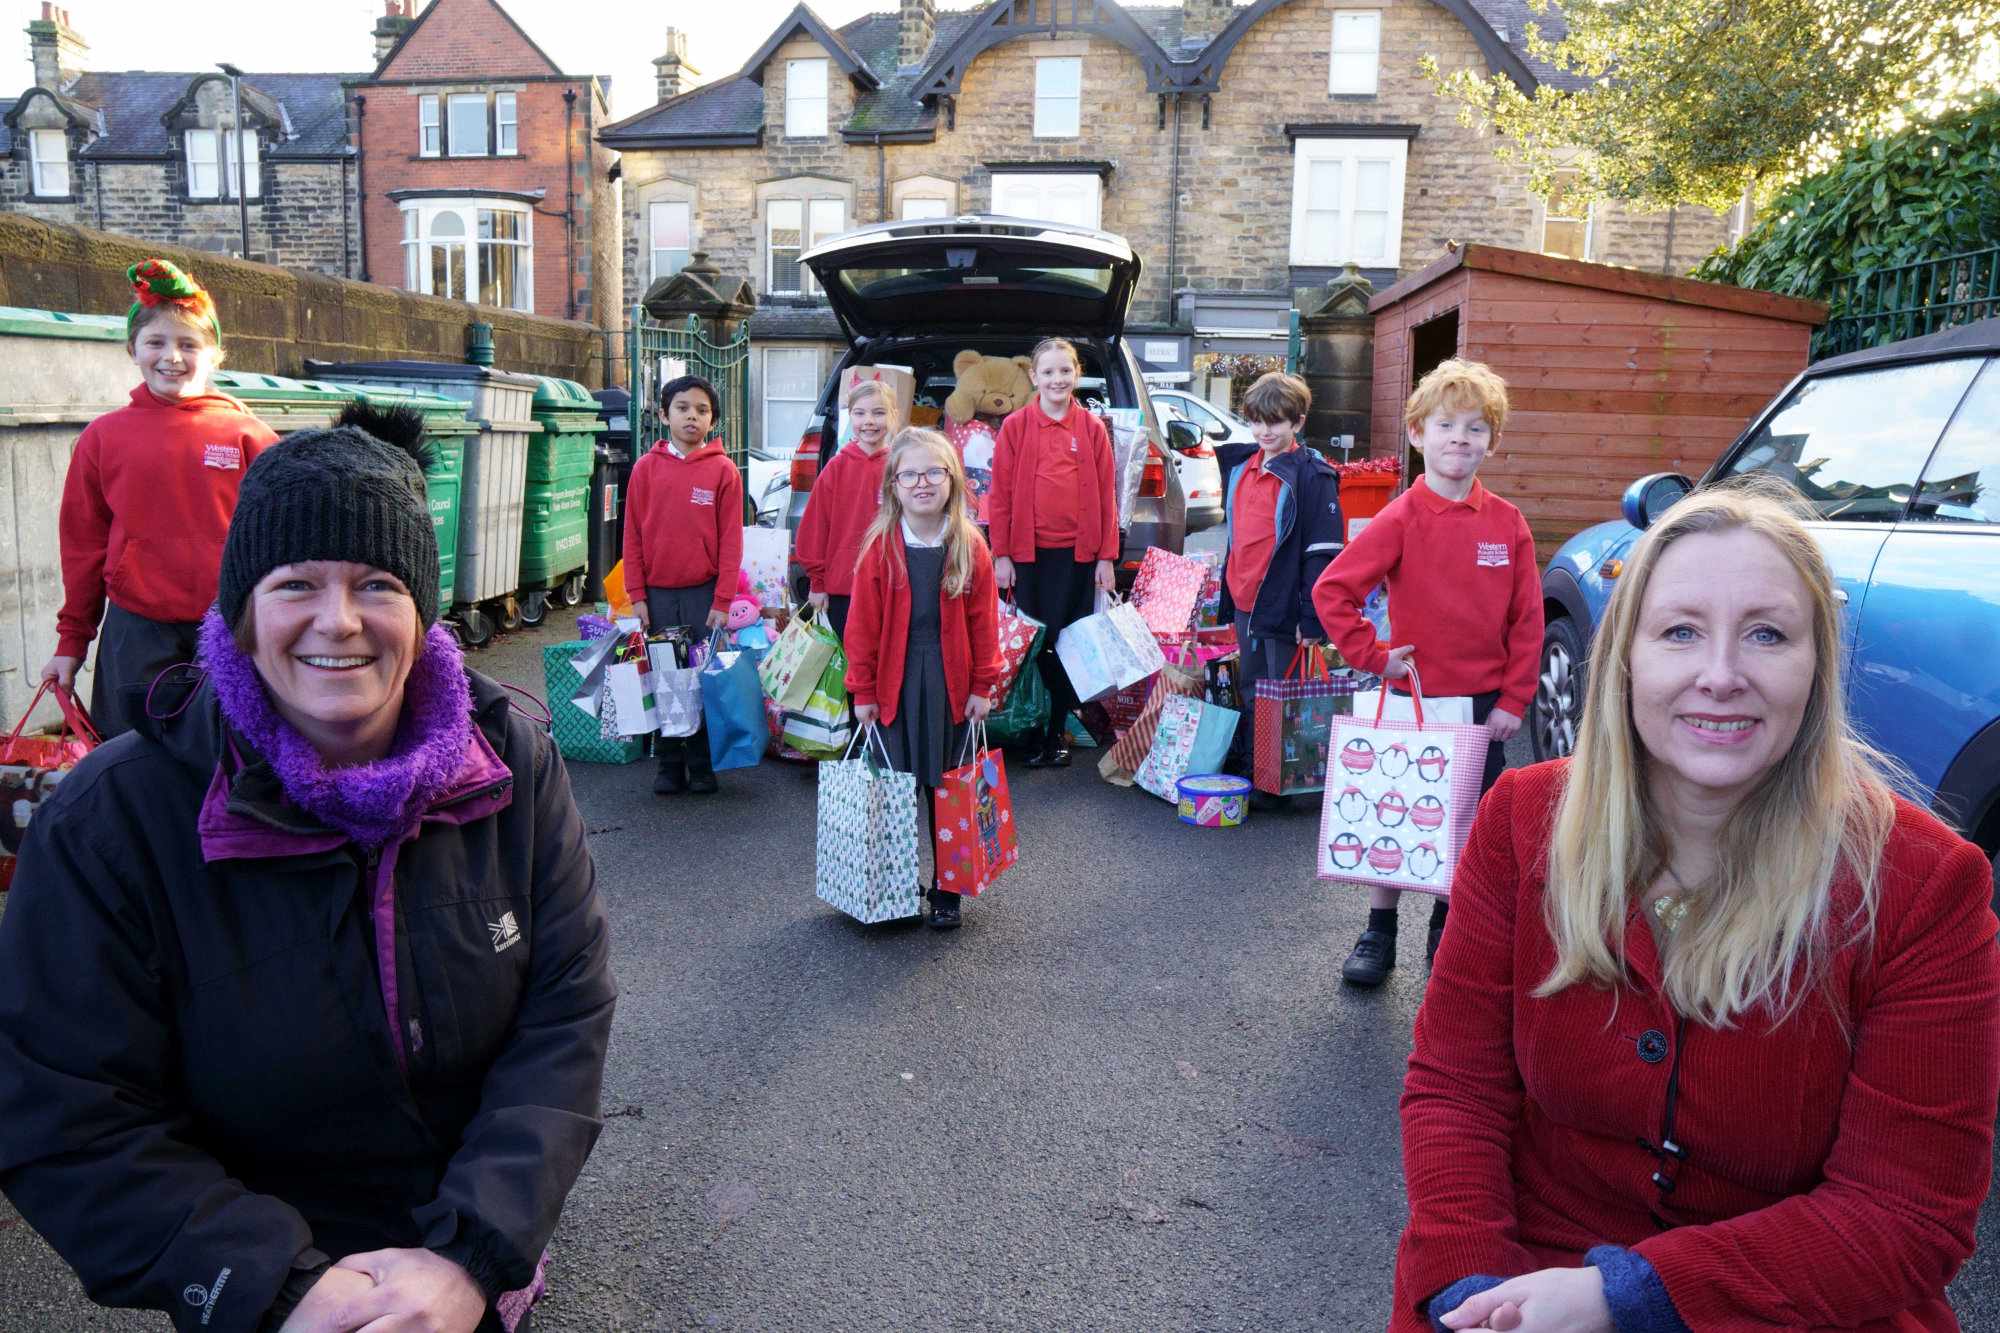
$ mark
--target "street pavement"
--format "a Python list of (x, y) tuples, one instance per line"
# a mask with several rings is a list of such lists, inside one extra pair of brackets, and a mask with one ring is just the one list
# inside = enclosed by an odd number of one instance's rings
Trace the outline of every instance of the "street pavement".
[[(814, 788), (810, 768), (778, 763), (724, 775), (721, 797), (656, 799), (649, 766), (571, 766), (612, 928), (621, 995), (604, 1094), (606, 1128), (557, 1229), (538, 1329), (909, 1329), (1356, 1330), (1383, 1327), (1403, 1207), (1396, 1102), (1423, 980), (1424, 902), (1406, 905), (1397, 971), (1377, 993), (1342, 988), (1336, 970), (1365, 918), (1361, 895), (1314, 882), (1311, 805), (1222, 832), (1182, 827), (1162, 801), (1099, 782), (1088, 750), (1069, 771), (1009, 769), (1023, 856), (950, 935), (915, 926), (860, 927), (813, 898)], [(163, 1319), (97, 1310), (47, 1248), (0, 1204), (0, 1330), (164, 1328)], [(2000, 1328), (2000, 1226), (1989, 1207), (1980, 1227), (1983, 1248), (1951, 1290), (1966, 1329)], [(540, 646), (562, 637), (553, 619), (542, 631), (508, 635), (472, 660), (479, 670), (540, 693)]]

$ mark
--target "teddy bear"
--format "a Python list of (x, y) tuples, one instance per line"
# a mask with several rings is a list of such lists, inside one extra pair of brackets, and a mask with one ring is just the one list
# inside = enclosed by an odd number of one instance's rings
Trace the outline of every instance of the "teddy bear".
[(954, 357), (955, 389), (946, 399), (940, 427), (959, 451), (966, 471), (972, 519), (980, 524), (986, 522), (985, 501), (991, 486), (992, 459), (1000, 420), (1025, 405), (1033, 395), (1029, 357), (989, 357), (969, 348)]

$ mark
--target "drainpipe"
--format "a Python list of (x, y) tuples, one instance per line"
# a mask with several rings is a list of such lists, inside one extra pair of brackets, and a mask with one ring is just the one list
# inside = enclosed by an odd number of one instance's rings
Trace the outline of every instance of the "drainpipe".
[(370, 282), (370, 267), (366, 241), (365, 186), (365, 95), (357, 93), (354, 98), (355, 107), (356, 189), (355, 218), (359, 256), (359, 281)]
[(342, 277), (351, 276), (352, 266), (352, 234), (347, 215), (347, 186), (349, 181), (351, 157), (343, 157), (341, 161), (343, 194), (342, 201), (342, 229), (343, 256)]
[(102, 187), (101, 164), (92, 161), (91, 170), (95, 200), (96, 229), (100, 231), (104, 230), (104, 201)]
[(577, 91), (571, 86), (564, 89), (563, 98), (565, 105), (565, 214), (567, 281), (567, 317), (574, 320), (576, 316), (576, 298), (574, 148), (573, 126)]
[(886, 153), (882, 133), (879, 129), (874, 135), (878, 167), (878, 221), (890, 221), (889, 202), (886, 192)]
[(1181, 162), (1182, 118), (1182, 96), (1178, 90), (1172, 94), (1174, 104), (1172, 150), (1170, 171), (1169, 226), (1167, 273), (1167, 309), (1170, 322), (1172, 317), (1174, 294), (1177, 289), (1178, 202)]
[(1677, 205), (1669, 208), (1664, 241), (1664, 252), (1661, 273), (1671, 276), (1673, 272), (1673, 251), (1678, 208)]

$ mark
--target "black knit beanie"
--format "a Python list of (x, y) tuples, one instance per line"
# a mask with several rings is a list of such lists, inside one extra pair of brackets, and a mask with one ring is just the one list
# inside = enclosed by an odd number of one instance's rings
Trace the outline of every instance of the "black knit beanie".
[(422, 468), (423, 418), (407, 407), (384, 411), (355, 404), (344, 411), (331, 429), (298, 432), (261, 452), (244, 474), (221, 560), (217, 607), (233, 631), (255, 586), (276, 567), (310, 561), (349, 561), (385, 570), (400, 579), (414, 598), (425, 632), (439, 615), (440, 564)]

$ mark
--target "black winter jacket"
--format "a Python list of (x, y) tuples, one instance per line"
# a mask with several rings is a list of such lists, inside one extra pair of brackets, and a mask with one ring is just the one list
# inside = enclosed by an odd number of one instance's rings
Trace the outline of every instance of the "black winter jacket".
[[(1290, 643), (1301, 630), (1307, 638), (1325, 638), (1311, 595), (1321, 573), (1343, 547), (1345, 527), (1339, 501), (1339, 478), (1329, 463), (1309, 446), (1303, 445), (1277, 458), (1268, 469), (1284, 486), (1276, 513), (1277, 542), (1254, 607), (1248, 610), (1253, 635)], [(1224, 514), (1233, 546), (1236, 495), (1242, 468), (1259, 450), (1255, 444), (1218, 445), (1216, 451), (1224, 479)], [(1221, 610), (1226, 625), (1238, 611), (1229, 589), (1225, 556)]]
[[(526, 1286), (599, 1130), (600, 1081), (614, 1005), (605, 913), (563, 765), (547, 735), (511, 711), (499, 687), (473, 675), (475, 733), (459, 780), (431, 806), (413, 836), (372, 857), (283, 801), (271, 768), (230, 737), (208, 684), (178, 718), (144, 723), (86, 757), (33, 818), (0, 930), (0, 1188), (104, 1304), (167, 1310), (178, 1328), (219, 1333), (256, 1329), (299, 1256), (427, 1246), (462, 1264), (489, 1297)], [(381, 897), (394, 908), (371, 918), (371, 876)], [(394, 967), (378, 971), (378, 940), (393, 950)], [(389, 1034), (389, 1011), (400, 1014), (401, 1053)]]

